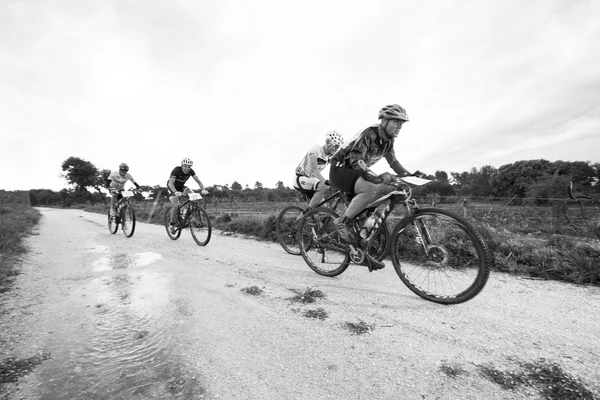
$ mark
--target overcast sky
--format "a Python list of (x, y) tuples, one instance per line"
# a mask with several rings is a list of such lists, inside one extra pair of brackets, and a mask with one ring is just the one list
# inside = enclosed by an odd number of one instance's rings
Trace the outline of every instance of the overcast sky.
[[(271, 188), (280, 180), (290, 187), (296, 166), (311, 145), (324, 143), (325, 132), (336, 129), (347, 139), (377, 120), (378, 109), (393, 102), (405, 107), (411, 121), (404, 125), (395, 146), (398, 159), (408, 170), (460, 172), (488, 165), (496, 167), (517, 161), (535, 159), (600, 162), (600, 1), (572, 0), (435, 1), (223, 0), (0, 0), (0, 189), (13, 190), (68, 187), (61, 175), (61, 163), (72, 155), (90, 161), (99, 168), (116, 169), (121, 162), (128, 162), (132, 176), (142, 185), (165, 185), (172, 168), (184, 157), (193, 158), (195, 170), (206, 186), (239, 183), (253, 187), (256, 180)], [(384, 159), (374, 168), (379, 172), (389, 169)]]

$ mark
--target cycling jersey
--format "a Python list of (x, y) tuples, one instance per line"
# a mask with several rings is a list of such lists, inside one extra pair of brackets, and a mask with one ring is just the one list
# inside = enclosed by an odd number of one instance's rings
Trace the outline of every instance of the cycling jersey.
[(391, 167), (393, 162), (397, 162), (393, 146), (395, 140), (383, 141), (379, 134), (380, 124), (375, 124), (358, 133), (348, 144), (337, 151), (330, 162), (338, 168), (343, 168), (360, 169), (358, 165), (358, 161), (363, 160), (369, 168), (376, 163), (382, 158), (385, 157)]
[(313, 170), (314, 166), (311, 166), (310, 160), (311, 156), (316, 156), (317, 162), (317, 167), (318, 171), (322, 171), (326, 166), (329, 161), (330, 157), (325, 152), (323, 146), (315, 145), (309, 150), (295, 170), (296, 174), (300, 176), (313, 177)]
[[(185, 187), (185, 184), (189, 178), (196, 175), (193, 169), (191, 167), (188, 173), (184, 172), (181, 166), (176, 166), (172, 171), (169, 178), (175, 178), (174, 186), (177, 191), (183, 191)], [(168, 180), (167, 182), (167, 188), (168, 186)]]
[(124, 185), (128, 180), (138, 186), (136, 182), (132, 176), (128, 173), (124, 174), (126, 175), (122, 177), (118, 171), (113, 171), (106, 180), (110, 182), (109, 188), (116, 190), (124, 190)]

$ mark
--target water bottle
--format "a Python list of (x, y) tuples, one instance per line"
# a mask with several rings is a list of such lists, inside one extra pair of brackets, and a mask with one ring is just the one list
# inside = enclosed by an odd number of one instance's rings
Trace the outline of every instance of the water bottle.
[(364, 223), (361, 228), (360, 232), (360, 236), (364, 239), (366, 239), (368, 235), (370, 230), (372, 229), (375, 224), (376, 219), (375, 215), (371, 215)]

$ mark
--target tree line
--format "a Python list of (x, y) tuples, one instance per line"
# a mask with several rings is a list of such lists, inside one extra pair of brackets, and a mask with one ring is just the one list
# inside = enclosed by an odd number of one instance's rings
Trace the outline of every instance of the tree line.
[[(541, 204), (552, 199), (563, 199), (568, 197), (568, 186), (572, 181), (576, 193), (593, 197), (600, 196), (600, 184), (596, 184), (600, 177), (600, 163), (577, 161), (549, 161), (540, 159), (513, 162), (497, 168), (488, 165), (460, 173), (440, 171), (424, 177), (435, 181), (416, 189), (416, 194), (421, 195), (473, 197), (493, 197), (519, 199), (532, 199)], [(107, 169), (99, 169), (92, 163), (78, 157), (70, 157), (61, 164), (63, 178), (72, 187), (56, 192), (46, 189), (30, 190), (31, 205), (63, 205), (67, 206), (78, 203), (104, 201), (102, 190), (111, 171)], [(247, 184), (244, 188), (238, 181), (206, 187), (213, 199), (228, 201), (297, 201), (300, 196), (297, 191), (284, 185), (282, 181), (277, 182), (274, 189), (264, 188), (262, 182), (256, 181), (252, 189)], [(155, 198), (167, 195), (167, 186), (142, 186), (142, 190), (153, 192)]]

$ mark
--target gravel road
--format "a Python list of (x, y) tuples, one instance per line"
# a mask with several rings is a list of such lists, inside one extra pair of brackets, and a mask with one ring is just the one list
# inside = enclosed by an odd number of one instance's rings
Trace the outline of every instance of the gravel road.
[(300, 256), (287, 255), (279, 245), (215, 233), (207, 247), (196, 246), (187, 230), (178, 241), (169, 240), (162, 226), (139, 223), (133, 238), (109, 234), (105, 216), (76, 210), (40, 209), (44, 217), (34, 235), (28, 239), (29, 252), (13, 290), (0, 296), (0, 348), (3, 360), (30, 360), (31, 370), (16, 382), (0, 382), (0, 399), (66, 398), (99, 399), (109, 398), (296, 399), (493, 399), (543, 398), (543, 388), (526, 382), (503, 386), (491, 378), (526, 375), (526, 365), (555, 365), (566, 374), (564, 379), (583, 384), (594, 398), (600, 398), (600, 289), (493, 274), (483, 292), (468, 303), (446, 307), (422, 300), (403, 286), (388, 259), (384, 270), (369, 273), (365, 267), (352, 266), (338, 278), (324, 278), (311, 271)]

